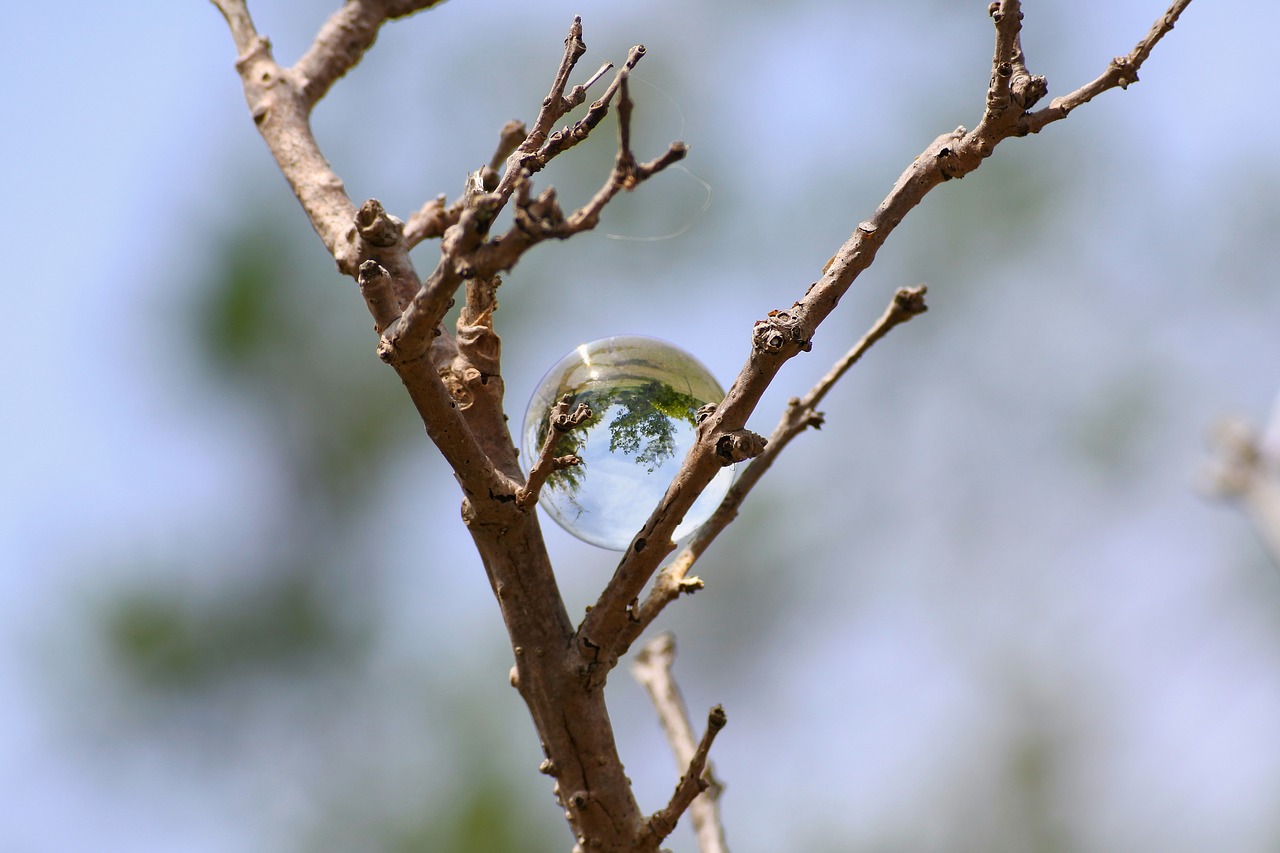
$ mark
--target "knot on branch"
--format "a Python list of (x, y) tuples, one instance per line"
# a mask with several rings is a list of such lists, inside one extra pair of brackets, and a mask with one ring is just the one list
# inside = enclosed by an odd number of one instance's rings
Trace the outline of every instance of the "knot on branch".
[(354, 219), (354, 226), (360, 239), (372, 247), (385, 248), (396, 246), (404, 239), (404, 223), (396, 217), (389, 214), (377, 199), (368, 199), (359, 208)]
[(566, 219), (563, 211), (558, 202), (558, 195), (554, 187), (547, 187), (535, 198), (529, 198), (530, 183), (527, 179), (518, 186), (514, 218), (515, 225), (519, 230), (536, 239), (542, 239), (560, 234), (564, 228)]
[(726, 466), (756, 457), (763, 451), (767, 444), (767, 439), (755, 433), (745, 429), (740, 429), (720, 436), (716, 439), (715, 448), (716, 457), (722, 466)]
[(812, 349), (812, 330), (796, 315), (788, 311), (773, 310), (769, 312), (767, 319), (758, 321), (753, 325), (752, 342), (753, 348), (757, 351), (775, 355), (785, 354), (789, 356), (801, 351), (806, 352)]
[(1116, 73), (1116, 84), (1122, 89), (1127, 89), (1128, 85), (1138, 81), (1136, 69), (1132, 68), (1130, 63), (1128, 57), (1115, 57), (1111, 64)]
[(695, 412), (695, 424), (700, 425), (713, 415), (718, 408), (717, 404), (709, 403), (698, 408)]
[(1010, 85), (1010, 94), (1012, 102), (1024, 111), (1029, 110), (1048, 93), (1047, 79), (1041, 75), (1031, 75), (1024, 70), (1013, 76)]

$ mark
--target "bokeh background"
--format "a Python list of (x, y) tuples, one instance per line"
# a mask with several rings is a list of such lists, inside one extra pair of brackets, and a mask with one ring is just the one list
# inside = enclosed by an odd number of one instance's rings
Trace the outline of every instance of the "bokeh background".
[[(1243, 514), (1202, 494), (1207, 432), (1226, 413), (1266, 423), (1280, 380), (1279, 122), (1265, 97), (1278, 77), (1273, 13), (1263, 0), (1199, 0), (1144, 67), (1140, 85), (1108, 94), (1036, 138), (1008, 142), (972, 177), (940, 187), (908, 219), (816, 337), (814, 352), (789, 364), (751, 424), (762, 433), (878, 315), (897, 286), (927, 282), (932, 310), (882, 342), (827, 400), (828, 426), (795, 442), (699, 568), (708, 589), (671, 607), (662, 625), (679, 636), (678, 676), (696, 716), (721, 701), (731, 720), (714, 751), (734, 851), (1265, 851), (1280, 845), (1280, 579)], [(0, 438), (0, 849), (8, 851), (556, 851), (569, 847), (525, 710), (506, 680), (511, 655), (478, 560), (458, 517), (458, 490), (385, 367), (353, 283), (337, 275), (248, 120), (225, 24), (210, 3), (13, 6), (1, 66), (3, 223), (11, 258), (0, 320)], [(500, 290), (509, 409), (516, 422), (541, 373), (576, 344), (615, 333), (655, 334), (691, 350), (727, 385), (745, 358), (752, 321), (793, 301), (911, 159), (937, 134), (977, 121), (989, 72), (992, 32), (983, 2), (514, 3), (455, 0), (389, 27), (315, 114), (319, 140), (356, 201), (376, 196), (402, 217), (488, 159), (503, 121), (534, 116), (573, 13), (585, 16), (584, 75), (641, 40), (650, 50), (636, 74), (637, 151), (650, 157), (675, 137), (692, 144), (688, 162), (612, 205), (599, 231), (532, 252)], [(1081, 84), (1146, 32), (1164, 0), (1028, 0), (1024, 48), (1054, 96)], [(623, 758), (647, 809), (664, 804), (678, 774), (642, 692), (620, 671), (609, 688)], [(284, 63), (296, 59), (334, 4), (255, 1), (251, 9)], [(572, 612), (593, 600), (616, 559), (546, 526)], [(609, 169), (613, 124), (546, 174), (567, 201), (584, 200)], [(693, 850), (687, 827), (669, 845)]]

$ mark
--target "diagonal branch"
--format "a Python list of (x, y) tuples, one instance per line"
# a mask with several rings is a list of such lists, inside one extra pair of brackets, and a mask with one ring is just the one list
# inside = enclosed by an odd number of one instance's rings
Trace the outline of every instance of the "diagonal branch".
[[(608, 585), (579, 626), (576, 638), (588, 684), (602, 685), (623, 650), (636, 618), (633, 604), (673, 545), (672, 534), (692, 505), (720, 469), (715, 452), (719, 439), (745, 427), (746, 421), (784, 363), (799, 353), (810, 350), (812, 335), (875, 257), (881, 245), (911, 210), (937, 185), (976, 170), (1000, 141), (1039, 129), (1023, 121), (1027, 114), (1011, 98), (1006, 77), (1012, 77), (1019, 43), (1021, 4), (1016, 0), (1002, 0), (991, 8), (998, 23), (993, 75), (982, 119), (972, 132), (962, 127), (938, 137), (909, 165), (871, 217), (860, 223), (831, 260), (821, 276), (789, 310), (772, 312), (753, 329), (751, 354), (718, 409), (699, 427), (699, 437), (662, 499), (629, 546)], [(1104, 74), (1115, 85), (1132, 80), (1153, 46), (1190, 1), (1177, 0), (1124, 61), (1124, 75)]]
[(876, 343), (898, 326), (925, 312), (925, 285), (916, 287), (899, 289), (885, 311), (866, 334), (801, 398), (792, 398), (770, 436), (764, 449), (739, 476), (711, 517), (697, 530), (673, 561), (660, 571), (648, 595), (634, 611), (633, 618), (622, 633), (623, 653), (654, 620), (666, 605), (678, 598), (681, 593), (690, 594), (702, 588), (703, 580), (687, 575), (694, 564), (724, 529), (735, 519), (744, 500), (792, 440), (808, 428), (819, 429), (825, 420), (817, 407), (834, 385)]
[(276, 64), (269, 41), (256, 31), (244, 0), (212, 0), (227, 21), (238, 52), (236, 64), (252, 118), (282, 172), (305, 211), (314, 229), (344, 274), (355, 276), (363, 259), (349, 234), (355, 210), (342, 182), (334, 172), (321, 152), (310, 125), (310, 112), (313, 105), (302, 93), (297, 74)]
[(439, 4), (442, 0), (349, 0), (328, 19), (317, 34), (312, 44), (293, 68), (299, 78), (304, 99), (311, 108), (326, 95), (333, 84), (355, 66), (374, 42), (381, 27), (388, 19), (406, 16)]
[(698, 795), (707, 789), (710, 783), (703, 777), (709, 750), (716, 736), (727, 722), (727, 717), (721, 705), (716, 705), (709, 711), (707, 728), (677, 785), (676, 789), (667, 806), (651, 815), (644, 828), (643, 833), (659, 842), (673, 831), (679, 819), (690, 806)]
[[(692, 768), (698, 751), (685, 702), (671, 672), (676, 652), (675, 637), (669, 633), (664, 633), (645, 644), (632, 663), (632, 674), (647, 692), (656, 710), (678, 764)], [(702, 795), (694, 797), (688, 807), (700, 853), (728, 853), (718, 806), (718, 799), (724, 787), (715, 779), (710, 765), (706, 762), (704, 749), (702, 763), (705, 767), (699, 774), (702, 785)], [(715, 732), (709, 725), (705, 738), (708, 749)]]
[[(465, 193), (446, 207), (446, 196), (442, 194), (427, 202), (408, 219), (405, 228), (406, 240), (411, 248), (428, 239), (441, 237), (449, 226), (456, 224), (468, 198)], [(506, 123), (501, 130), (495, 152), (483, 174), (484, 183), (491, 189), (496, 186), (498, 169), (528, 135), (525, 125), (519, 121), (513, 120)], [(490, 178), (493, 183), (489, 185)]]
[(1138, 82), (1138, 71), (1160, 39), (1172, 30), (1177, 20), (1190, 4), (1191, 0), (1176, 0), (1161, 18), (1156, 21), (1146, 36), (1126, 56), (1114, 58), (1105, 71), (1098, 77), (1065, 96), (1056, 98), (1046, 107), (1024, 117), (1021, 124), (1027, 133), (1038, 133), (1047, 125), (1066, 117), (1072, 110), (1088, 102), (1103, 92), (1116, 87), (1125, 89), (1132, 83)]

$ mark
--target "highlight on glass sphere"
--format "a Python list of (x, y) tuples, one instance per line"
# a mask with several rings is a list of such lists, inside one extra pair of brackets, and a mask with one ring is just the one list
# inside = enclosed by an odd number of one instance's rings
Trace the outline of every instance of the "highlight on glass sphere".
[[(707, 369), (686, 351), (658, 339), (638, 336), (615, 336), (580, 345), (556, 364), (541, 381), (530, 402), (524, 420), (521, 457), (527, 474), (546, 440), (551, 409), (567, 394), (572, 408), (584, 402), (594, 414), (588, 421), (562, 434), (554, 449), (554, 456), (576, 455), (581, 463), (551, 473), (539, 496), (540, 505), (564, 530), (589, 543), (612, 550), (625, 550), (660, 500), (695, 440), (696, 412), (702, 405), (720, 403), (725, 393)], [(733, 482), (733, 466), (723, 469), (698, 498), (674, 533), (677, 541), (690, 535), (712, 515)]]

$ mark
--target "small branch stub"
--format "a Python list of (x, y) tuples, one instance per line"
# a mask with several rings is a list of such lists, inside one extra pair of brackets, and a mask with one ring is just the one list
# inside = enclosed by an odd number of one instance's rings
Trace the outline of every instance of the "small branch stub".
[(758, 321), (753, 325), (752, 344), (756, 351), (777, 355), (783, 354), (784, 350), (792, 349), (787, 355), (792, 355), (796, 352), (809, 352), (812, 348), (812, 331), (792, 312), (775, 310), (769, 312), (767, 319)]
[(742, 429), (721, 435), (716, 441), (716, 456), (723, 467), (757, 457), (764, 450), (768, 442), (764, 437), (748, 430)]

